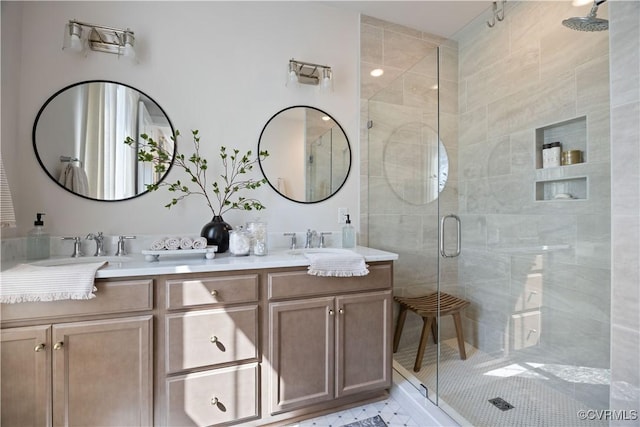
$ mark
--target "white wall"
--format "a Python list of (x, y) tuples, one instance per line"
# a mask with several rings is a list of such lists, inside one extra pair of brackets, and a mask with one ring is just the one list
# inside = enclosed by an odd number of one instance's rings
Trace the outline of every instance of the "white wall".
[[(266, 185), (253, 194), (268, 208), (260, 213), (235, 211), (225, 214), (225, 220), (235, 226), (258, 216), (269, 223), (269, 231), (300, 231), (310, 227), (320, 230), (339, 230), (336, 212), (338, 207), (348, 207), (354, 218), (358, 217), (359, 174), (358, 165), (358, 80), (359, 18), (356, 13), (313, 2), (8, 2), (2, 1), (2, 149), (12, 189), (19, 228), (3, 236), (24, 236), (32, 226), (36, 212), (46, 212), (46, 226), (52, 235), (82, 235), (100, 230), (108, 234), (196, 234), (212, 215), (202, 200), (193, 196), (170, 210), (163, 207), (171, 198), (165, 189), (129, 201), (97, 202), (74, 196), (53, 183), (41, 169), (33, 152), (31, 135), (34, 119), (41, 105), (58, 90), (74, 82), (92, 79), (107, 79), (129, 84), (152, 97), (167, 113), (175, 128), (181, 129), (183, 147), (190, 146), (190, 129), (200, 129), (202, 150), (212, 167), (218, 164), (218, 150), (221, 145), (255, 152), (261, 130), (272, 115), (290, 105), (310, 105), (327, 111), (343, 126), (350, 140), (354, 161), (349, 179), (337, 196), (318, 204), (300, 204), (284, 199)], [(84, 58), (61, 51), (65, 23), (70, 19), (123, 28), (130, 27), (135, 33), (139, 64), (134, 64), (113, 55), (91, 52)], [(315, 87), (285, 88), (287, 63), (290, 58), (333, 66), (335, 80), (334, 91), (328, 94), (319, 93)], [(182, 171), (173, 168), (168, 180), (184, 178)]]

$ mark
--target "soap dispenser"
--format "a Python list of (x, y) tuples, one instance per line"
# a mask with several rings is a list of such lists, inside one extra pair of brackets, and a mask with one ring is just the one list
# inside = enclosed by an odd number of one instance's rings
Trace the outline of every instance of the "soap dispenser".
[(37, 213), (37, 217), (34, 223), (34, 228), (30, 230), (27, 236), (27, 259), (33, 260), (49, 258), (50, 254), (50, 236), (45, 232), (42, 217), (45, 213)]
[(342, 248), (355, 248), (355, 230), (351, 224), (350, 215), (346, 213), (346, 222), (342, 229)]

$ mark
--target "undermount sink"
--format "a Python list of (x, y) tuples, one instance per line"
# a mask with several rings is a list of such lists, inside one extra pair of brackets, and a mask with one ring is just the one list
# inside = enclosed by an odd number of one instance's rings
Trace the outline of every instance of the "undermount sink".
[(331, 254), (346, 254), (354, 252), (348, 249), (334, 248), (301, 248), (297, 249), (292, 249), (285, 252), (290, 255), (318, 254), (324, 254), (322, 253)]
[(52, 258), (28, 263), (37, 266), (58, 266), (101, 262), (120, 263), (130, 261), (133, 259), (125, 256), (101, 256), (99, 257), (89, 256), (83, 257), (72, 257)]

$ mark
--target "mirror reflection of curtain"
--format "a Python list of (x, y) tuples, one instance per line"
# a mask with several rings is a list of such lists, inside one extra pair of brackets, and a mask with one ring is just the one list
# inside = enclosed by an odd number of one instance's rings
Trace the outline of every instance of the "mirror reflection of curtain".
[(127, 136), (137, 135), (137, 115), (139, 94), (120, 85), (110, 84), (90, 85), (87, 95), (86, 103), (87, 117), (85, 153), (82, 157), (88, 175), (89, 187), (89, 192), (93, 197), (101, 199), (117, 199), (126, 198), (136, 193), (135, 188), (135, 168), (131, 166), (136, 162), (135, 152), (128, 147), (124, 142)]

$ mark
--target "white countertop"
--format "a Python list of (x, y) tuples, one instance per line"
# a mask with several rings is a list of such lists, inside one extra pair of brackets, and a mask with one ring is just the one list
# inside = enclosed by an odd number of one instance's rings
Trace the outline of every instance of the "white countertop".
[[(122, 261), (113, 256), (102, 258), (108, 261), (108, 264), (97, 271), (96, 278), (110, 278), (191, 273), (198, 272), (210, 272), (305, 266), (310, 264), (309, 259), (302, 254), (292, 254), (286, 249), (272, 250), (267, 256), (234, 256), (229, 253), (216, 254), (215, 258), (210, 260), (206, 259), (203, 254), (174, 255), (161, 255), (158, 261), (146, 261), (142, 254), (131, 254), (124, 257)], [(380, 250), (359, 246), (352, 250), (363, 256), (366, 262), (387, 261), (398, 260), (397, 254)], [(100, 262), (101, 257), (84, 257), (82, 260)], [(58, 259), (63, 263), (66, 257), (52, 257), (46, 262), (54, 262)], [(10, 266), (3, 265), (3, 269)]]

